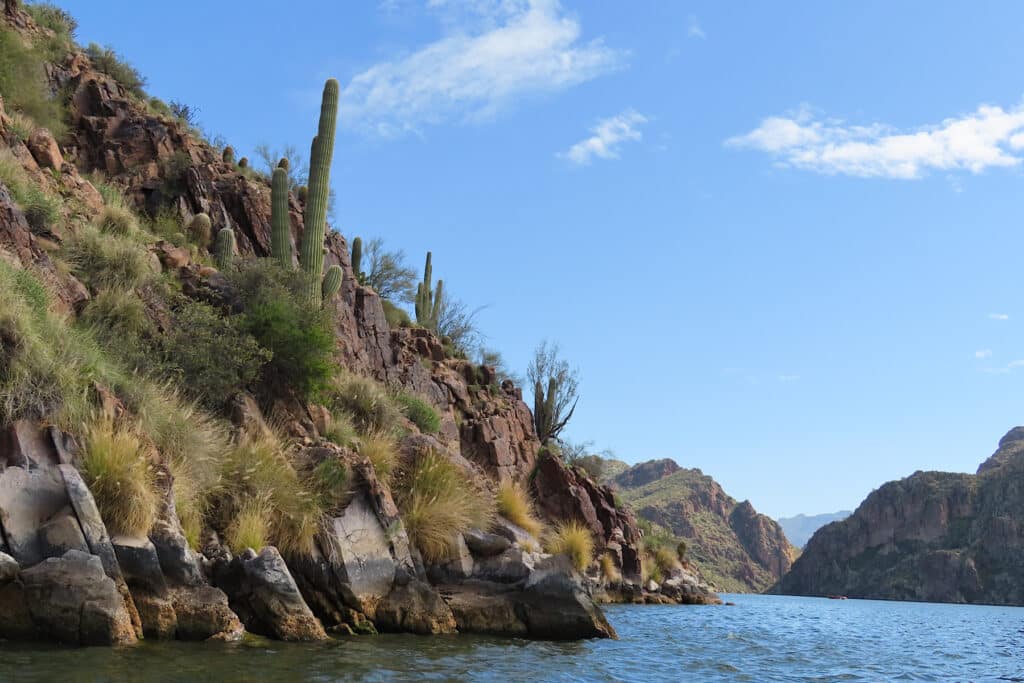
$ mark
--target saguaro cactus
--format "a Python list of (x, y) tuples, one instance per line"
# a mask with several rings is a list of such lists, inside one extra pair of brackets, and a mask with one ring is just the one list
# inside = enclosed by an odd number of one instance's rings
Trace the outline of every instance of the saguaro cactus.
[(233, 261), (235, 249), (235, 239), (234, 232), (229, 228), (223, 228), (218, 233), (215, 246), (215, 258), (219, 269), (224, 270), (230, 267)]
[(417, 323), (425, 327), (436, 331), (443, 300), (443, 281), (438, 280), (436, 289), (431, 289), (432, 271), (432, 253), (427, 251), (423, 281), (418, 285), (415, 303), (415, 312)]
[(351, 264), (354, 275), (357, 281), (361, 284), (365, 284), (365, 274), (361, 268), (362, 246), (362, 241), (360, 237), (355, 237), (352, 242), (351, 259)]
[(222, 156), (223, 162), (230, 164), (235, 164), (235, 152), (232, 146), (226, 146), (223, 151)]
[(288, 157), (282, 157), (279, 161), (277, 167), (285, 170), (286, 171), (290, 171), (290, 163)]
[(271, 247), (272, 255), (284, 269), (292, 269), (292, 255), (290, 233), (290, 221), (288, 199), (289, 186), (287, 170), (280, 166), (274, 169), (272, 177), (271, 206)]
[(332, 265), (327, 270), (323, 280), (322, 289), (322, 293), (324, 300), (328, 299), (338, 292), (341, 286), (343, 273), (339, 265)]
[(329, 79), (324, 86), (318, 132), (313, 141), (307, 199), (304, 216), (304, 230), (300, 258), (300, 263), (307, 278), (307, 291), (311, 304), (318, 307), (322, 302), (322, 287), (327, 208), (329, 193), (329, 176), (334, 144), (339, 92), (339, 85), (336, 79)]
[(205, 213), (199, 213), (193, 217), (188, 226), (188, 232), (194, 242), (202, 246), (208, 246), (211, 238), (211, 232), (212, 226), (210, 217)]

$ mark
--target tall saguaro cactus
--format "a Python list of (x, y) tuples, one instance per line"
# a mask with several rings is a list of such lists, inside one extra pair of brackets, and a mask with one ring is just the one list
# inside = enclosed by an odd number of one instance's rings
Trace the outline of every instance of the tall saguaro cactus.
[(427, 251), (424, 273), (424, 279), (418, 285), (415, 303), (415, 312), (417, 323), (431, 330), (437, 330), (443, 299), (443, 281), (438, 280), (436, 289), (432, 289), (431, 283), (432, 279), (432, 253)]
[(324, 241), (326, 230), (326, 217), (329, 193), (329, 175), (333, 154), (339, 94), (339, 85), (336, 79), (329, 79), (324, 86), (318, 132), (313, 141), (307, 199), (304, 217), (304, 233), (300, 256), (300, 264), (307, 278), (307, 292), (311, 303), (318, 307), (322, 304), (322, 287), (324, 256)]
[(215, 259), (218, 266), (222, 271), (232, 266), (236, 244), (234, 233), (232, 229), (227, 227), (220, 230), (216, 238), (215, 249)]
[(272, 256), (286, 269), (292, 269), (292, 257), (290, 233), (290, 222), (288, 200), (289, 185), (287, 169), (280, 166), (274, 169), (272, 177), (271, 206), (271, 222), (272, 226), (271, 243)]

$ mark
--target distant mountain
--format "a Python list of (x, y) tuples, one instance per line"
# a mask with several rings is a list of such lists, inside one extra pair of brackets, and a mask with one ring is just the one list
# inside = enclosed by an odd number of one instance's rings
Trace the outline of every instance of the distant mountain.
[(846, 510), (838, 512), (810, 515), (799, 514), (793, 517), (781, 518), (777, 520), (782, 527), (787, 537), (794, 546), (803, 548), (814, 533), (820, 528), (832, 522), (842, 520), (852, 515), (851, 511)]
[(781, 593), (803, 595), (845, 595), (853, 597), (944, 602), (1024, 605), (1024, 428), (1017, 427), (1001, 439), (997, 451), (979, 467), (977, 473), (918, 472), (902, 480), (890, 482), (871, 493), (849, 518), (827, 525), (815, 533), (780, 585)]
[(717, 482), (697, 469), (686, 469), (669, 459), (644, 462), (620, 471), (611, 478), (622, 499), (631, 504), (639, 516), (669, 529), (688, 543), (687, 556), (719, 590), (733, 592), (761, 592), (774, 585), (789, 568), (796, 554), (778, 523), (766, 516), (758, 513), (748, 501), (740, 503), (725, 493)]

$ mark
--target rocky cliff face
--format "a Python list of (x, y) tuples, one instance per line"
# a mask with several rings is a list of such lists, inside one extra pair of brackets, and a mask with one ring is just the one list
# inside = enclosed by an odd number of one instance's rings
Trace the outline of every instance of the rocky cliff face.
[(613, 480), (623, 500), (631, 504), (640, 516), (669, 529), (688, 543), (687, 556), (719, 590), (743, 592), (761, 592), (774, 585), (791, 566), (795, 553), (778, 523), (757, 512), (748, 501), (739, 503), (725, 493), (719, 484), (699, 470), (681, 468), (672, 460), (664, 459), (638, 464), (618, 474)]
[(920, 471), (902, 480), (887, 483), (869, 495), (849, 519), (827, 525), (814, 534), (803, 553), (780, 583), (782, 593), (804, 595), (846, 595), (850, 597), (968, 603), (1024, 604), (1024, 478), (1024, 428), (1012, 429), (1000, 442), (998, 450), (979, 467), (977, 475)]
[(799, 514), (793, 517), (781, 518), (777, 520), (788, 538), (796, 547), (803, 548), (816, 531), (831, 522), (843, 520), (851, 515), (852, 511), (844, 510), (840, 512), (811, 515)]
[[(309, 556), (286, 557), (270, 546), (233, 555), (208, 528), (198, 551), (187, 544), (175, 507), (174, 483), (161, 452), (150, 454), (161, 485), (160, 515), (147, 536), (111, 538), (79, 473), (80, 459), (73, 427), (66, 433), (48, 425), (46, 416), (0, 426), (0, 607), (0, 637), (38, 637), (92, 644), (131, 642), (139, 638), (234, 639), (245, 629), (282, 640), (318, 640), (332, 633), (360, 633), (381, 630), (423, 633), (480, 632), (549, 638), (610, 637), (615, 633), (592, 600), (593, 580), (581, 576), (561, 559), (539, 552), (539, 540), (499, 518), (491, 529), (477, 529), (454, 540), (455, 556), (438, 566), (426, 565), (408, 537), (391, 491), (367, 460), (324, 439), (331, 418), (324, 408), (288, 398), (287, 393), (271, 407), (304, 461), (314, 466), (328, 459), (343, 463), (354, 476), (344, 504), (330, 513)], [(69, 101), (69, 132), (62, 146), (42, 128), (23, 141), (0, 102), (0, 144), (39, 187), (62, 198), (62, 214), (46, 232), (35, 229), (0, 180), (0, 259), (16, 268), (31, 269), (55, 296), (51, 305), (72, 320), (94, 293), (49, 256), (103, 210), (104, 200), (85, 175), (96, 170), (122, 189), (138, 212), (169, 211), (183, 225), (201, 211), (210, 216), (214, 232), (227, 227), (234, 233), (240, 257), (262, 257), (270, 252), (270, 199), (267, 179), (242, 172), (175, 118), (152, 111), (108, 75), (98, 72), (83, 53), (74, 51), (46, 68), (51, 85)], [(449, 356), (433, 333), (414, 327), (390, 328), (379, 296), (354, 278), (345, 239), (333, 230), (328, 236), (325, 261), (343, 268), (341, 294), (332, 300), (337, 361), (347, 370), (424, 397), (442, 417), (437, 434), (421, 434), (411, 422), (401, 447), (403, 453), (426, 449), (444, 454), (484, 488), (494, 488), (499, 481), (533, 482), (549, 520), (577, 519), (591, 527), (598, 551), (611, 554), (626, 585), (640, 598), (639, 531), (631, 514), (617, 505), (611, 492), (554, 458), (540, 459), (530, 411), (511, 382), (497, 386), (494, 369)], [(148, 245), (151, 266), (179, 285), (185, 296), (223, 303), (233, 296), (223, 277), (184, 248), (161, 241)], [(241, 394), (230, 412), (236, 430), (265, 429), (264, 415), (251, 396)], [(45, 33), (16, 2), (4, 2), (3, 22), (28, 37)], [(128, 409), (107, 386), (92, 387), (98, 411), (113, 418), (125, 415)], [(293, 243), (300, 243), (303, 231), (301, 202), (289, 197)], [(664, 601), (697, 601), (679, 576)], [(64, 576), (76, 576), (58, 596), (54, 589)]]

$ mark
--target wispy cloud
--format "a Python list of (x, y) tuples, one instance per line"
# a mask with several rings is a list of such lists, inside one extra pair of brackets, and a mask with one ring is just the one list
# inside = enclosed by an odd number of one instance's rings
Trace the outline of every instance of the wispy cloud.
[(695, 38), (702, 39), (706, 38), (706, 35), (699, 23), (697, 17), (692, 14), (688, 16), (687, 25), (687, 36), (690, 38)]
[(778, 381), (785, 383), (794, 382), (800, 379), (800, 376), (795, 374), (783, 374), (778, 376)]
[(987, 374), (1008, 374), (1016, 371), (1024, 367), (1024, 360), (1014, 360), (1004, 366), (998, 367), (990, 367), (982, 368), (981, 371)]
[(977, 359), (987, 359), (992, 357), (992, 351), (989, 349), (976, 350), (973, 356)]
[(1010, 315), (1003, 313), (989, 313), (988, 316), (989, 319), (999, 321), (1004, 321), (1009, 320)]
[(617, 115), (601, 120), (591, 128), (592, 135), (574, 144), (565, 152), (557, 155), (577, 165), (588, 165), (594, 158), (609, 159), (618, 158), (620, 147), (627, 142), (638, 142), (643, 138), (639, 127), (647, 122), (647, 118), (634, 110), (629, 109)]
[(1014, 167), (1024, 161), (1024, 105), (1005, 110), (999, 106), (981, 105), (972, 113), (944, 120), (940, 123), (904, 130), (878, 123), (865, 126), (850, 125), (840, 119), (822, 119), (805, 106), (790, 115), (765, 118), (755, 130), (726, 140), (726, 146), (759, 150), (774, 155), (779, 165), (830, 175), (841, 174), (860, 177), (915, 179), (923, 177), (928, 171), (967, 172), (978, 174), (992, 167)]
[(583, 41), (580, 22), (563, 11), (557, 0), (478, 0), (458, 4), (458, 11), (453, 13), (451, 0), (430, 0), (428, 7), (445, 11), (449, 34), (400, 59), (378, 63), (354, 77), (342, 91), (341, 114), (347, 125), (388, 135), (417, 130), (420, 126), (452, 120), (476, 120), (489, 118), (514, 101), (528, 95), (562, 90), (622, 67), (626, 53), (606, 46), (599, 40)]

